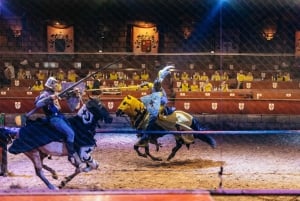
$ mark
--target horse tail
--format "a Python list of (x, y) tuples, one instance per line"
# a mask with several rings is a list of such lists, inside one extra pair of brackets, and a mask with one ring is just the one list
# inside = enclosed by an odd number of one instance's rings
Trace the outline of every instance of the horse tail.
[[(211, 146), (213, 148), (217, 147), (216, 146), (216, 141), (211, 136), (204, 134), (194, 134), (194, 137), (205, 142)], [(194, 117), (193, 116), (191, 128), (196, 131), (208, 130), (207, 128), (202, 126), (200, 122)]]

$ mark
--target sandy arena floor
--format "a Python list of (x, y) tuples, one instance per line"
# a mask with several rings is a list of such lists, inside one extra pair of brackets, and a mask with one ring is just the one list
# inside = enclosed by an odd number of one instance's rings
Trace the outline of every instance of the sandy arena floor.
[[(127, 190), (146, 190), (169, 189), (191, 190), (202, 189), (212, 190), (218, 188), (222, 180), (222, 189), (291, 189), (300, 190), (300, 168), (298, 159), (300, 147), (300, 136), (294, 135), (263, 135), (243, 136), (237, 135), (215, 136), (219, 146), (213, 150), (206, 144), (198, 140), (191, 147), (188, 151), (184, 146), (171, 161), (165, 161), (175, 142), (172, 136), (168, 135), (159, 140), (163, 145), (159, 152), (155, 151), (153, 145), (151, 150), (154, 155), (162, 157), (164, 161), (153, 161), (148, 158), (138, 157), (132, 147), (136, 139), (135, 134), (97, 134), (97, 148), (93, 155), (100, 164), (99, 169), (88, 173), (82, 173), (68, 184), (62, 191), (71, 191), (75, 190), (84, 191)], [(46, 191), (46, 187), (35, 174), (32, 164), (24, 154), (15, 155), (9, 154), (9, 177), (0, 177), (0, 192), (26, 191)], [(266, 195), (248, 196), (223, 196), (215, 195), (212, 199), (219, 200), (300, 200), (300, 196), (270, 196)], [(46, 164), (54, 168), (61, 178), (71, 173), (73, 168), (68, 163), (66, 158), (53, 157), (53, 160), (45, 160)], [(221, 179), (218, 175), (221, 165), (225, 168)], [(49, 176), (50, 181), (58, 185), (60, 181), (54, 180)]]

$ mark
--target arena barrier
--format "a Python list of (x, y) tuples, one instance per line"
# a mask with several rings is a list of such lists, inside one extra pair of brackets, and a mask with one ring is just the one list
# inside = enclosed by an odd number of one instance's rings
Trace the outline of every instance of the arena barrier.
[(56, 192), (34, 193), (6, 193), (0, 194), (1, 201), (16, 201), (14, 200), (23, 201), (63, 201), (61, 200), (68, 201), (121, 201), (119, 200), (126, 201), (176, 201), (180, 200), (189, 201), (213, 201), (208, 191), (196, 190), (187, 191), (179, 190), (162, 190), (158, 191), (136, 190), (131, 191), (114, 191), (92, 192), (79, 192), (75, 191), (67, 192)]

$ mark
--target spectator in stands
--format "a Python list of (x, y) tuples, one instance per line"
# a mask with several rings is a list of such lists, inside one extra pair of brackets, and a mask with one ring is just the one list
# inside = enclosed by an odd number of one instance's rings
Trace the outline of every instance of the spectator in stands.
[(10, 80), (16, 79), (15, 78), (15, 69), (13, 65), (12, 64), (8, 64), (5, 70), (6, 70), (8, 74), (7, 74)]
[(230, 91), (229, 90), (228, 84), (224, 81), (222, 81), (220, 87), (221, 91), (224, 92)]
[(140, 76), (141, 75), (137, 74), (137, 72), (134, 72), (132, 75), (132, 79), (136, 81), (140, 80)]
[(227, 72), (225, 70), (221, 75), (221, 80), (223, 81), (227, 81), (229, 78), (229, 76)]
[(189, 84), (187, 80), (183, 80), (180, 88), (180, 91), (184, 92), (188, 92), (189, 90)]
[(101, 93), (100, 89), (99, 91), (100, 87), (100, 83), (101, 84), (99, 79), (95, 79), (93, 82), (92, 89), (94, 89), (94, 91), (92, 91), (92, 95), (100, 95)]
[(118, 87), (119, 87), (121, 91), (123, 91), (128, 90), (126, 88), (127, 86), (124, 80), (122, 80), (118, 83)]
[(26, 79), (32, 79), (31, 71), (28, 69), (26, 69), (25, 72)]
[(174, 72), (173, 76), (174, 80), (175, 81), (179, 81), (180, 80), (180, 76), (179, 72)]
[(118, 75), (114, 69), (111, 73), (110, 71), (109, 78), (109, 80), (118, 80)]
[(285, 72), (283, 76), (283, 81), (291, 81), (290, 74), (291, 73)]
[(182, 81), (187, 80), (187, 81), (190, 80), (190, 77), (188, 73), (187, 72), (183, 72), (181, 75), (181, 79)]
[(220, 81), (221, 79), (221, 77), (218, 71), (215, 71), (213, 75), (212, 73), (211, 80), (212, 81)]
[(149, 81), (149, 77), (150, 77), (148, 72), (145, 70), (143, 70), (141, 74), (141, 80), (144, 81)]
[(212, 82), (211, 84), (209, 80), (207, 80), (204, 85), (203, 91), (205, 92), (209, 92), (213, 90), (213, 87)]
[(41, 81), (42, 80), (36, 80), (34, 84), (31, 88), (32, 91), (40, 91), (44, 90), (44, 87)]
[(237, 89), (239, 89), (243, 88), (243, 83), (245, 78), (245, 74), (244, 74), (243, 70), (240, 70), (237, 74), (236, 78), (237, 80)]
[(192, 77), (193, 80), (196, 81), (200, 81), (200, 77), (201, 77), (199, 72), (195, 72)]
[(77, 74), (74, 69), (72, 69), (68, 71), (67, 77), (67, 81), (70, 82), (76, 82), (79, 76)]
[(275, 80), (279, 81), (283, 81), (283, 76), (282, 72), (279, 72), (276, 77), (278, 78)]
[(244, 80), (245, 81), (253, 81), (254, 79), (252, 72), (249, 72), (245, 75)]
[(206, 73), (207, 72), (203, 72), (201, 76), (200, 77), (200, 81), (204, 81), (205, 82), (209, 80), (209, 78)]
[(19, 68), (18, 72), (17, 73), (17, 79), (19, 80), (26, 79), (26, 74), (24, 69), (23, 68)]
[(62, 68), (59, 68), (59, 69), (56, 74), (55, 76), (57, 80), (64, 81), (66, 79), (66, 75)]
[(40, 70), (36, 73), (36, 78), (39, 80), (45, 80), (46, 78), (46, 73), (45, 75), (44, 71)]
[(103, 73), (99, 71), (99, 72), (95, 74), (95, 79), (101, 79), (99, 80), (103, 79)]
[(194, 91), (199, 91), (199, 85), (198, 85), (196, 80), (193, 80), (193, 81), (190, 87), (190, 90), (196, 92)]

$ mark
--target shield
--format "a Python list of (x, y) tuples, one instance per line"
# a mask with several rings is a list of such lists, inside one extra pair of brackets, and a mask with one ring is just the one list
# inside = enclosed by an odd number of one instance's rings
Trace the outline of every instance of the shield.
[(152, 94), (141, 97), (141, 101), (143, 102), (147, 109), (150, 114), (153, 115), (157, 116), (159, 111), (161, 100), (161, 92), (156, 92), (152, 93)]

